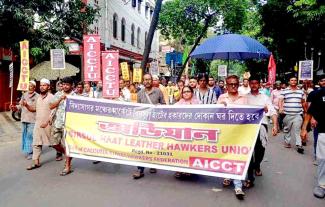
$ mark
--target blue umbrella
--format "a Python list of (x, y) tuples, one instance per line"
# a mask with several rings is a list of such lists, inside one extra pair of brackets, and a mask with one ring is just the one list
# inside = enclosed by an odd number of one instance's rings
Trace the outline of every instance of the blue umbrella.
[(252, 38), (243, 35), (235, 34), (227, 34), (223, 35), (215, 36), (208, 39), (195, 49), (190, 55), (192, 58), (196, 58), (210, 60), (215, 59), (234, 60), (257, 59), (264, 59), (268, 58), (271, 54), (268, 49), (256, 40)]

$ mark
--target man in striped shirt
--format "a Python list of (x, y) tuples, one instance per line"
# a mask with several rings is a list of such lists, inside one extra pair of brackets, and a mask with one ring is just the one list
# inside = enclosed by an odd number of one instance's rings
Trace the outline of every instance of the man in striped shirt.
[(297, 152), (303, 154), (304, 150), (302, 146), (302, 141), (300, 135), (300, 130), (303, 120), (302, 116), (306, 109), (304, 94), (304, 92), (297, 87), (297, 78), (292, 76), (289, 80), (289, 87), (282, 91), (279, 99), (279, 113), (286, 115), (283, 120), (284, 129), (283, 127), (285, 145), (286, 149), (291, 147), (290, 142), (291, 138), (291, 134), (293, 134), (296, 140)]
[(199, 75), (198, 80), (199, 87), (194, 91), (195, 97), (199, 100), (200, 104), (216, 104), (217, 100), (216, 94), (213, 89), (214, 88), (208, 88), (207, 86), (208, 80), (208, 76), (206, 75)]

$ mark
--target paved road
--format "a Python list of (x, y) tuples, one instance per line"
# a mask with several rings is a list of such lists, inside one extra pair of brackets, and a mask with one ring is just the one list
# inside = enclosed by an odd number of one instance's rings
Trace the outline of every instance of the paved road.
[(257, 178), (254, 188), (246, 191), (246, 197), (244, 201), (238, 201), (234, 196), (232, 188), (222, 188), (222, 179), (205, 176), (197, 176), (187, 181), (181, 181), (174, 179), (172, 172), (160, 171), (155, 175), (147, 173), (143, 179), (133, 180), (130, 176), (135, 167), (104, 163), (93, 165), (91, 161), (77, 159), (73, 160), (74, 173), (63, 178), (58, 175), (63, 166), (63, 162), (54, 161), (55, 153), (51, 148), (45, 148), (42, 159), (43, 167), (33, 171), (25, 171), (26, 166), (31, 162), (24, 159), (20, 151), (20, 142), (19, 131), (13, 126), (20, 126), (16, 123), (12, 123), (0, 113), (0, 125), (2, 129), (0, 136), (0, 207), (18, 207), (22, 206), (45, 207), (57, 207), (64, 206), (85, 207), (94, 206), (126, 207), (130, 206), (143, 207), (186, 207), (234, 206), (274, 207), (325, 207), (325, 199), (318, 199), (313, 197), (312, 190), (315, 180), (316, 167), (312, 163), (312, 144), (310, 140), (305, 155), (301, 155), (292, 149), (283, 149), (280, 135), (270, 140), (266, 154), (266, 160), (262, 163), (263, 176)]

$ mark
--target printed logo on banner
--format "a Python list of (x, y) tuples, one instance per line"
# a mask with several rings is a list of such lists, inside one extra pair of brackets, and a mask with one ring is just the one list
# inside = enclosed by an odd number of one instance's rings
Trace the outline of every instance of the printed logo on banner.
[(18, 85), (17, 90), (23, 91), (27, 91), (29, 86), (29, 75), (30, 71), (29, 60), (29, 41), (25, 40), (20, 42), (20, 55), (21, 59), (20, 74), (19, 81)]
[(103, 51), (102, 54), (102, 64), (103, 82), (102, 80), (103, 86), (103, 97), (106, 98), (116, 98), (120, 96), (119, 85), (119, 53), (120, 52), (111, 50), (109, 51)]
[(98, 35), (84, 35), (83, 37), (84, 51), (84, 80), (87, 81), (99, 81), (101, 80), (100, 61), (100, 36)]

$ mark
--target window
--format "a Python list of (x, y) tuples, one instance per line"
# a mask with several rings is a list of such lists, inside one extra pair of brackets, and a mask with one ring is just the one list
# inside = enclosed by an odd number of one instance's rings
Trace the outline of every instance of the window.
[(149, 9), (150, 7), (148, 3), (146, 3), (145, 8), (145, 17), (148, 18), (149, 13)]
[(154, 11), (154, 10), (152, 7), (150, 10), (150, 17), (151, 19)]
[(134, 24), (132, 24), (131, 29), (131, 45), (133, 45), (134, 47), (135, 41), (134, 43), (135, 35), (135, 28)]
[(118, 27), (117, 29), (118, 25), (118, 18), (117, 14), (114, 14), (113, 17), (113, 36), (116, 40), (117, 38), (117, 31)]
[(142, 0), (138, 0), (138, 12), (141, 13), (141, 6)]
[(136, 1), (138, 0), (132, 0), (132, 7), (136, 7)]
[(125, 27), (126, 25), (125, 20), (126, 19), (122, 18), (121, 23), (121, 39), (124, 43), (125, 39)]
[(140, 45), (141, 41), (140, 43), (141, 31), (139, 27), (138, 26), (137, 33), (137, 47), (140, 48)]
[(148, 35), (146, 30), (145, 35), (145, 41), (144, 41), (146, 45), (147, 39), (147, 35)]

